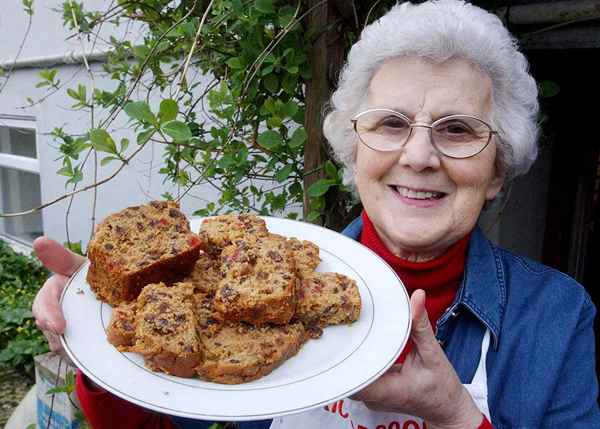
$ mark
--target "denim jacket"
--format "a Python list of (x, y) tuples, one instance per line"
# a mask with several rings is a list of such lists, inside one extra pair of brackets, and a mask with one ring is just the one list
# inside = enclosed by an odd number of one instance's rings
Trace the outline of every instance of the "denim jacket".
[[(596, 310), (584, 288), (574, 280), (561, 272), (495, 247), (477, 227), (471, 235), (464, 276), (454, 302), (438, 321), (436, 335), (463, 384), (471, 382), (480, 358), (480, 346), (486, 328), (490, 330), (492, 341), (487, 356), (488, 400), (493, 426), (498, 429), (535, 429), (539, 428), (584, 429), (600, 428), (600, 410), (597, 403), (598, 391), (595, 363), (594, 319)], [(358, 217), (342, 233), (358, 240), (362, 227), (362, 220)], [(241, 423), (241, 429), (267, 429), (270, 421)], [(179, 424), (182, 429), (204, 429), (200, 421), (193, 425)]]

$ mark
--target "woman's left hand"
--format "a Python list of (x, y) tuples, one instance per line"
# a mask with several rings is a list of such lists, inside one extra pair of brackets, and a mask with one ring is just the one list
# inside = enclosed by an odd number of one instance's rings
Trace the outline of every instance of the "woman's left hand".
[(411, 297), (411, 306), (413, 317), (410, 338), (414, 346), (402, 364), (395, 365), (381, 377), (366, 388), (351, 397), (351, 399), (364, 402), (367, 407), (373, 410), (400, 413), (422, 417), (431, 429), (477, 428), (483, 420), (483, 416), (460, 380), (434, 335), (425, 307), (425, 292), (417, 289)]

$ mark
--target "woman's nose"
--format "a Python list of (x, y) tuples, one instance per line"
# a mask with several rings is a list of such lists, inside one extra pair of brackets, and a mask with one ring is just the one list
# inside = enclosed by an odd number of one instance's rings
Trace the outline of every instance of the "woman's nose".
[(403, 166), (408, 167), (416, 171), (422, 171), (428, 169), (438, 169), (441, 163), (440, 156), (434, 147), (431, 141), (429, 129), (425, 127), (415, 126), (402, 148), (398, 161)]

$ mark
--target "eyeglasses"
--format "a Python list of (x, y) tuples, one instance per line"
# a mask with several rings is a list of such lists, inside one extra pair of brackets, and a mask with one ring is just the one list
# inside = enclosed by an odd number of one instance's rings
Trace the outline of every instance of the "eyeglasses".
[(362, 143), (373, 150), (385, 152), (394, 151), (402, 148), (411, 136), (413, 128), (419, 127), (429, 129), (430, 140), (435, 149), (442, 154), (451, 158), (467, 158), (475, 156), (484, 150), (490, 142), (492, 135), (499, 134), (490, 125), (478, 118), (467, 115), (451, 115), (438, 119), (430, 125), (414, 122), (404, 115), (391, 109), (369, 109), (358, 114), (351, 120), (354, 125), (354, 129)]

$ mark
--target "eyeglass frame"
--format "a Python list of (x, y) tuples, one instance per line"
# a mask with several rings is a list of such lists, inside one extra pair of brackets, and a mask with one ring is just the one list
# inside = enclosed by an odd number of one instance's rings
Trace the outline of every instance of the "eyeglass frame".
[[(430, 124), (424, 124), (413, 121), (405, 115), (392, 109), (382, 108), (375, 108), (371, 109), (368, 109), (357, 114), (350, 120), (352, 122), (354, 131), (362, 143), (370, 149), (379, 152), (393, 152), (402, 149), (411, 137), (413, 128), (425, 128), (429, 129), (430, 142), (436, 151), (442, 155), (454, 159), (467, 159), (476, 156), (488, 147), (493, 135), (500, 135), (499, 131), (495, 130), (485, 121), (475, 116), (463, 114), (457, 114), (445, 116), (437, 119)], [(465, 117), (479, 121), (488, 127), (490, 131), (489, 133), (488, 140), (480, 150), (471, 155), (463, 157), (459, 157), (446, 154), (438, 148), (432, 135), (434, 127), (439, 123), (446, 120), (456, 118), (465, 118)], [(369, 145), (362, 139), (360, 134), (357, 129), (357, 122), (360, 116), (376, 111), (383, 112), (388, 112), (397, 115), (403, 119), (405, 119), (410, 129), (405, 141), (396, 149), (388, 150), (375, 149)]]

